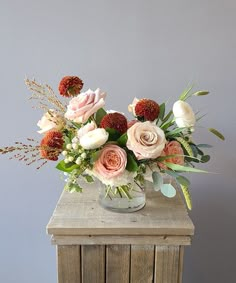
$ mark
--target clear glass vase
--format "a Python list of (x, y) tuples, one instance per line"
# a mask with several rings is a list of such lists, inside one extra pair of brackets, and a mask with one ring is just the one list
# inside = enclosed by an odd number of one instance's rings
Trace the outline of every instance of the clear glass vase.
[(111, 211), (122, 213), (127, 213), (137, 211), (141, 209), (145, 206), (146, 201), (145, 188), (137, 183), (133, 182), (127, 185), (117, 187), (115, 186), (109, 186), (105, 185), (101, 182), (99, 182), (99, 202), (102, 207)]

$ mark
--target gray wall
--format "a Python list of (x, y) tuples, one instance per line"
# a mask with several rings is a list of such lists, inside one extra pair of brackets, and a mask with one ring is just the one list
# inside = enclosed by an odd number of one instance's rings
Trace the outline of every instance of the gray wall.
[[(47, 82), (56, 89), (61, 77), (68, 74), (77, 74), (85, 80), (85, 89), (99, 87), (108, 92), (107, 109), (118, 109), (126, 113), (127, 104), (136, 96), (156, 99), (160, 103), (168, 99), (173, 102), (188, 83), (194, 81), (199, 89), (208, 89), (212, 92), (208, 97), (196, 98), (192, 102), (196, 109), (209, 114), (201, 124), (207, 127), (212, 126), (222, 130), (227, 139), (223, 144), (201, 127), (195, 136), (197, 141), (210, 143), (215, 146), (210, 152), (212, 159), (209, 165), (202, 167), (219, 174), (200, 175), (192, 177), (193, 210), (190, 214), (196, 226), (196, 234), (191, 248), (187, 248), (185, 259), (184, 283), (235, 282), (235, 219), (236, 215), (235, 204), (236, 191), (235, 186), (236, 161), (235, 156), (235, 75), (236, 67), (235, 58), (236, 36), (235, 30), (236, 20), (235, 12), (236, 2), (232, 0), (204, 0), (154, 1), (128, 0), (72, 1), (50, 0), (31, 1), (27, 0), (9, 1), (0, 0), (0, 80), (1, 84), (0, 123), (1, 146), (7, 145), (16, 140), (21, 140), (25, 137), (38, 137), (36, 123), (41, 116), (41, 112), (33, 110), (27, 99), (29, 94), (23, 82), (25, 75)], [(55, 249), (50, 246), (50, 239), (45, 233), (45, 227), (63, 188), (63, 184), (52, 163), (38, 172), (32, 167), (26, 167), (15, 161), (10, 161), (5, 157), (1, 157), (0, 162), (1, 201), (0, 208), (0, 282), (7, 283), (47, 283), (56, 282)]]

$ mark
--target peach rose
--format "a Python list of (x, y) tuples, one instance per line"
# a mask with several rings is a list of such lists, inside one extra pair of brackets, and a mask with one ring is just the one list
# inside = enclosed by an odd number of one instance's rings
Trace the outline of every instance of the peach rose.
[[(166, 146), (163, 151), (163, 156), (174, 155), (184, 155), (183, 149), (182, 148), (179, 142), (175, 141), (170, 141)], [(172, 157), (164, 160), (167, 162), (180, 165), (184, 165), (184, 156), (175, 156), (177, 157)], [(165, 165), (164, 166), (165, 168)]]
[(147, 122), (138, 122), (128, 129), (127, 133), (128, 139), (126, 144), (127, 148), (133, 151), (135, 155), (138, 160), (145, 159), (154, 159), (160, 156), (165, 146), (166, 141), (164, 131), (158, 127), (153, 123), (149, 121), (145, 121)]
[(89, 89), (89, 90), (71, 99), (68, 106), (67, 107), (67, 111), (65, 114), (65, 118), (66, 118), (75, 122), (79, 123), (83, 123), (87, 122), (88, 118), (93, 114), (99, 109), (103, 107), (105, 103), (104, 99), (106, 95), (106, 93), (101, 91), (100, 89), (96, 89), (96, 91)]
[(94, 170), (103, 177), (107, 179), (120, 176), (125, 170), (127, 162), (127, 155), (125, 150), (116, 145), (112, 144), (107, 144), (101, 151), (101, 153), (98, 160), (96, 161), (94, 166)]

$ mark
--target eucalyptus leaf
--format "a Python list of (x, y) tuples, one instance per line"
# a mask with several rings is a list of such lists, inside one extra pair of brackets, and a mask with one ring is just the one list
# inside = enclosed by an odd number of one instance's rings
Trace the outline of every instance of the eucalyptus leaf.
[(153, 186), (155, 191), (159, 191), (160, 190), (162, 185), (163, 185), (163, 178), (161, 174), (156, 171), (155, 170), (152, 174)]
[(197, 147), (200, 148), (212, 148), (212, 145), (206, 144), (198, 144)]
[(83, 176), (86, 182), (89, 183), (93, 183), (94, 181), (93, 177), (89, 175), (85, 175)]
[(201, 159), (201, 162), (204, 163), (208, 162), (210, 160), (210, 156), (208, 155), (203, 155)]
[(168, 184), (163, 184), (161, 187), (161, 193), (165, 196), (169, 198), (173, 198), (176, 194), (176, 189), (172, 186), (174, 185)]

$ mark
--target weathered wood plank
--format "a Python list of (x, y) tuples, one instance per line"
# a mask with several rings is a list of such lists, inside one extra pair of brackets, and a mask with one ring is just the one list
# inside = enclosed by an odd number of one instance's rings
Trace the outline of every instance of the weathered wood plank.
[(174, 245), (178, 246), (183, 245), (191, 245), (191, 237), (187, 236), (112, 236), (114, 235), (108, 236), (104, 235), (104, 236), (100, 235), (78, 236), (74, 235), (74, 236), (67, 235), (59, 236), (61, 235), (56, 235), (52, 237), (52, 244), (57, 245), (115, 245), (113, 244), (121, 245), (147, 245), (145, 244), (154, 245), (159, 245), (163, 246), (170, 245)]
[[(81, 246), (81, 259), (82, 279), (82, 283), (105, 283), (105, 246), (100, 245), (100, 246), (96, 245), (92, 246), (92, 245), (88, 246)], [(71, 283), (73, 282), (74, 283), (72, 280)]]
[(184, 256), (184, 247), (182, 246), (180, 246), (179, 255), (179, 270), (178, 279), (178, 283), (182, 283), (183, 274), (183, 270)]
[(140, 211), (133, 213), (121, 214), (108, 211), (99, 206), (97, 199), (98, 197), (98, 190), (94, 185), (84, 190), (83, 194), (72, 194), (67, 192), (63, 192), (51, 219), (47, 227), (47, 233), (57, 235), (178, 235), (193, 235), (194, 229), (192, 222), (188, 216), (187, 211), (179, 193), (175, 198), (169, 199), (164, 197), (158, 192), (147, 190), (147, 202), (145, 207)]
[(154, 282), (157, 283), (172, 283), (178, 282), (179, 264), (179, 247), (173, 246), (166, 247), (162, 246), (156, 246), (155, 249), (155, 263), (154, 278)]
[(130, 263), (130, 246), (128, 245), (108, 245), (106, 248), (106, 283), (129, 283)]
[(133, 283), (152, 283), (154, 274), (153, 275), (154, 261), (154, 246), (152, 245), (146, 245), (142, 246), (132, 245), (131, 248), (131, 263), (130, 278), (130, 282)]
[(80, 258), (80, 246), (58, 246), (57, 249), (57, 258), (58, 278), (58, 283), (72, 283), (70, 282), (77, 283), (81, 283), (81, 279)]

